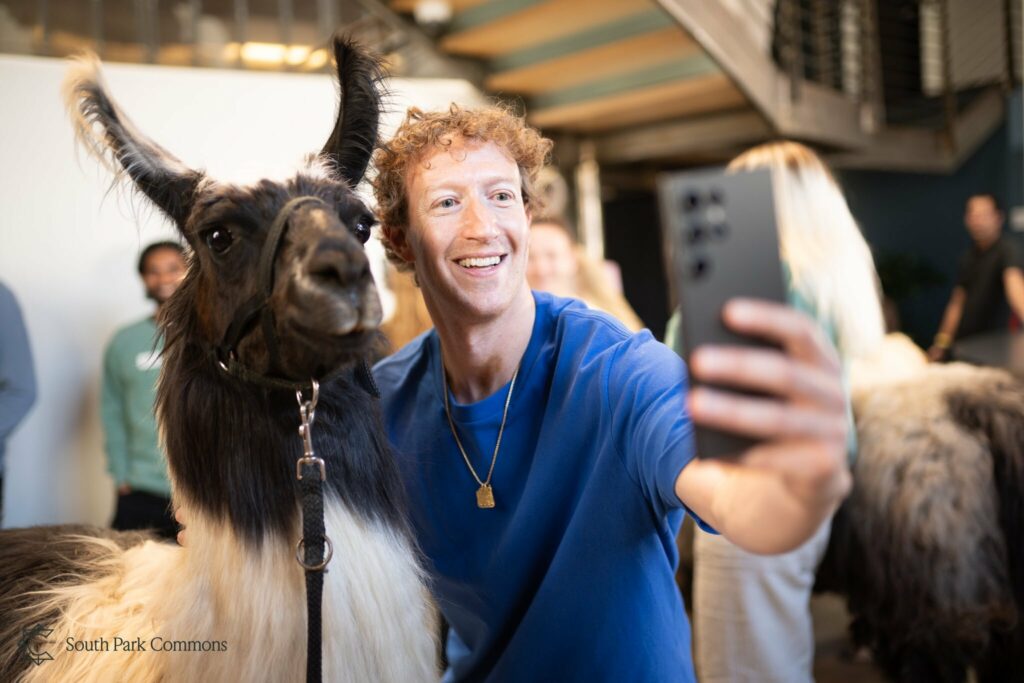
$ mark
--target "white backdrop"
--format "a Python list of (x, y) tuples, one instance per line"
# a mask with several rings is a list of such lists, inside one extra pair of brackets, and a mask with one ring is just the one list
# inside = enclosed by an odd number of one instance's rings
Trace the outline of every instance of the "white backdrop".
[[(0, 115), (0, 275), (19, 299), (29, 332), (39, 388), (37, 404), (8, 443), (4, 481), (5, 527), (71, 522), (106, 524), (111, 517), (114, 499), (113, 484), (106, 470), (98, 408), (102, 348), (116, 328), (151, 312), (135, 270), (138, 253), (149, 242), (174, 236), (172, 227), (128, 192), (108, 192), (110, 175), (84, 154), (77, 154), (59, 93), (65, 65), (61, 60), (0, 56), (0, 82), (5, 96)], [(104, 70), (115, 98), (140, 129), (188, 164), (222, 178), (249, 177), (265, 168), (294, 168), (306, 153), (319, 150), (331, 129), (337, 102), (332, 79), (324, 75), (279, 74), (108, 64)], [(394, 129), (409, 103), (425, 108), (445, 107), (449, 102), (478, 103), (483, 97), (463, 80), (394, 80), (385, 135)]]

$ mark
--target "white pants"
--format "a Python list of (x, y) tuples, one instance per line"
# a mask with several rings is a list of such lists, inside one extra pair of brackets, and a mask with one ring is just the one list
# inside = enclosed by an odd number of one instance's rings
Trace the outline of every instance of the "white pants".
[(697, 531), (694, 544), (695, 566), (693, 596), (695, 655), (698, 679), (703, 683), (803, 683), (813, 681), (814, 635), (809, 603), (816, 570), (828, 543), (831, 520), (827, 520), (809, 541), (793, 552), (774, 556), (755, 555), (742, 550), (720, 536)]

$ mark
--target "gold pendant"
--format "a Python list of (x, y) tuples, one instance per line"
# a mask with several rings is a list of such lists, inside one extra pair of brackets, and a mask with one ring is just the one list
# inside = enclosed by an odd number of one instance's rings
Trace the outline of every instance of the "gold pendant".
[(492, 487), (488, 484), (482, 484), (476, 493), (477, 504), (480, 509), (489, 509), (495, 507), (495, 501)]

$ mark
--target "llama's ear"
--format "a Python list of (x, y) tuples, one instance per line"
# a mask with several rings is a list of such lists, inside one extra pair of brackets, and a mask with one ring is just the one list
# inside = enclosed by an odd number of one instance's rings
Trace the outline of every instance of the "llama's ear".
[(333, 46), (340, 90), (340, 101), (334, 128), (321, 154), (328, 159), (335, 172), (353, 188), (361, 181), (377, 142), (378, 129), (381, 107), (383, 73), (379, 62), (364, 49), (347, 38), (335, 37)]
[(89, 54), (75, 59), (63, 83), (63, 93), (66, 107), (74, 125), (76, 139), (95, 157), (112, 171), (119, 180), (126, 173), (137, 187), (182, 229), (191, 209), (195, 192), (203, 174), (189, 168), (171, 154), (137, 130), (109, 95), (95, 55)]

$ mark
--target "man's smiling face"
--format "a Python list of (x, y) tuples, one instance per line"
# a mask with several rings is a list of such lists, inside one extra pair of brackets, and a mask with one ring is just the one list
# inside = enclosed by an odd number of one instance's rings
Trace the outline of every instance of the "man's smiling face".
[(523, 202), (520, 170), (515, 161), (496, 143), (455, 139), (450, 146), (434, 150), (410, 167), (408, 179), (408, 224), (403, 257), (415, 262), (417, 277), (428, 305), (446, 319), (480, 322), (499, 316), (526, 288), (525, 271), (530, 216)]

